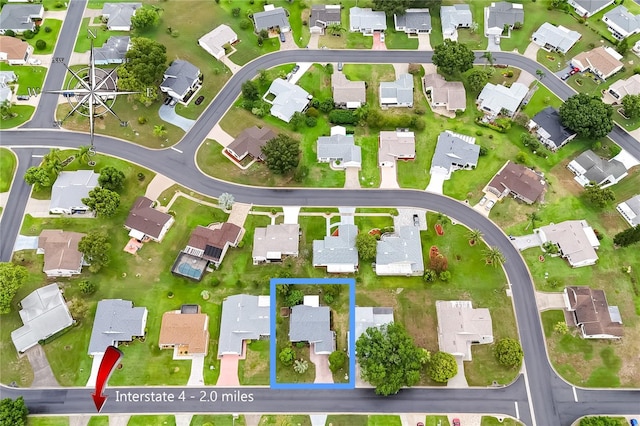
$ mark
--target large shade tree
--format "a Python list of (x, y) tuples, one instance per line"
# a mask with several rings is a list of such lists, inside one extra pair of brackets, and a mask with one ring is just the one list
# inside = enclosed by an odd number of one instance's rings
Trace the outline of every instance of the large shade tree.
[(16, 399), (6, 398), (0, 400), (0, 425), (15, 426), (25, 426), (27, 422), (28, 409), (22, 396), (21, 396)]
[(96, 187), (90, 191), (87, 198), (82, 198), (82, 202), (100, 217), (110, 217), (114, 215), (120, 204), (120, 197), (118, 193), (102, 187)]
[(166, 68), (167, 59), (165, 46), (151, 39), (140, 37), (136, 37), (131, 39), (131, 46), (126, 55), (126, 61), (124, 65), (118, 69), (118, 85), (121, 90), (137, 91), (139, 101), (146, 103), (155, 100), (158, 94), (156, 88), (160, 83)]
[(433, 64), (437, 66), (442, 73), (452, 75), (464, 72), (472, 68), (475, 57), (474, 53), (466, 45), (447, 39), (443, 43), (435, 47), (432, 59)]
[(78, 249), (84, 256), (85, 261), (90, 264), (89, 270), (94, 273), (99, 271), (104, 266), (108, 265), (110, 261), (109, 250), (111, 249), (111, 245), (109, 242), (108, 236), (105, 232), (94, 230), (82, 237), (78, 244)]
[(24, 283), (28, 275), (26, 268), (25, 267), (8, 262), (0, 263), (0, 314), (4, 314), (9, 312), (11, 308), (11, 304), (15, 295), (18, 290)]
[(612, 116), (614, 111), (611, 105), (606, 104), (598, 97), (582, 93), (570, 97), (560, 108), (559, 113), (562, 124), (575, 132), (581, 137), (595, 139), (605, 136), (612, 130), (613, 126)]
[(261, 148), (262, 152), (266, 157), (265, 161), (268, 168), (275, 174), (284, 174), (296, 168), (298, 164), (300, 155), (299, 142), (289, 136), (284, 134), (281, 134), (270, 140)]

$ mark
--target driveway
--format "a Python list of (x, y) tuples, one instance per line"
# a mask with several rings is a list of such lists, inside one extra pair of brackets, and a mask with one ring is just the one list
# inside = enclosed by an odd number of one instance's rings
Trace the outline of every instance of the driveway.
[(344, 188), (360, 188), (359, 175), (359, 168), (355, 167), (346, 167), (345, 170), (345, 181)]
[(443, 185), (446, 177), (444, 174), (436, 173), (432, 174), (428, 185), (426, 191), (435, 193), (439, 194), (443, 194)]
[(175, 111), (174, 106), (164, 105), (164, 104), (160, 106), (158, 113), (161, 119), (176, 126), (181, 128), (186, 132), (192, 127), (195, 122), (195, 120), (188, 119), (179, 115)]
[(312, 63), (308, 62), (310, 63), (297, 63), (298, 67), (299, 65), (299, 69), (294, 75), (293, 73), (288, 81), (292, 84), (296, 84), (299, 80), (310, 67), (311, 67)]
[(91, 387), (95, 386), (100, 364), (101, 364), (103, 358), (103, 354), (99, 354), (101, 355), (96, 355), (93, 357), (92, 364), (91, 372), (88, 380), (85, 386), (87, 387)]
[(315, 366), (315, 378), (314, 383), (334, 383), (333, 378), (332, 372), (329, 368), (328, 355), (321, 355), (315, 354), (313, 348), (310, 348), (310, 360)]
[(540, 46), (533, 42), (530, 42), (530, 43), (525, 50), (524, 54), (522, 55), (526, 57), (537, 62), (537, 55), (538, 51), (540, 48)]
[(488, 43), (487, 50), (490, 51), (501, 51), (501, 47), (499, 42), (500, 40), (500, 38), (496, 44), (495, 37), (493, 36), (489, 36), (488, 39)]
[(220, 372), (216, 386), (239, 386), (238, 369), (238, 363), (241, 356), (235, 355), (224, 355), (220, 360)]
[(530, 248), (542, 246), (542, 243), (538, 235), (539, 234), (531, 234), (523, 236), (512, 237), (511, 241), (516, 248), (520, 251)]
[(18, 235), (14, 246), (13, 251), (28, 250), (36, 250), (38, 247), (38, 236), (30, 236)]
[(396, 170), (395, 165), (391, 167), (380, 167), (381, 176), (381, 180), (380, 187), (381, 188), (395, 189), (400, 188), (397, 182)]
[(527, 72), (523, 70), (521, 72), (517, 82), (529, 87), (536, 79), (534, 76)]
[(464, 371), (464, 362), (462, 356), (455, 356), (456, 361), (458, 368), (457, 374), (453, 378), (449, 379), (447, 383), (447, 387), (452, 388), (467, 388), (468, 386)]
[[(146, 189), (145, 196), (150, 199), (155, 201), (164, 191), (176, 183), (176, 182), (169, 178), (161, 174), (156, 174), (155, 176), (149, 184)], [(167, 200), (159, 200), (161, 204), (166, 204), (162, 202)]]
[(536, 291), (535, 295), (538, 308), (540, 311), (551, 310), (563, 310), (566, 306), (564, 300), (563, 293), (554, 293), (542, 292)]
[(37, 344), (25, 352), (34, 373), (34, 378), (31, 387), (58, 387), (60, 386), (55, 377), (52, 371), (45, 353), (41, 345)]
[(380, 37), (381, 33), (379, 32), (374, 32), (373, 37), (373, 43), (372, 50), (386, 50), (387, 48), (385, 43), (381, 41)]
[(624, 150), (621, 150), (621, 151), (618, 155), (614, 157), (614, 159), (621, 162), (625, 166), (627, 170), (631, 169), (631, 168), (640, 164), (640, 161)]
[[(291, 50), (298, 49), (298, 47), (295, 42), (293, 36), (293, 32), (290, 31), (283, 33), (285, 36), (285, 42), (280, 42), (280, 50)], [(279, 41), (279, 34), (277, 37)]]
[(418, 42), (419, 42), (418, 46), (418, 50), (433, 50), (430, 41), (430, 35), (428, 34), (418, 34)]
[(187, 386), (204, 386), (204, 380), (203, 376), (204, 362), (205, 356), (201, 354), (191, 356), (192, 359), (190, 376), (187, 383)]

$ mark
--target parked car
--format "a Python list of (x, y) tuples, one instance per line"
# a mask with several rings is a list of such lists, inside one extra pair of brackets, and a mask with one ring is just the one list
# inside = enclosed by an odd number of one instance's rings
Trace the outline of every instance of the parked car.
[(295, 65), (291, 72), (293, 74), (295, 74), (300, 68), (300, 66), (299, 65)]
[(342, 62), (338, 62), (337, 65), (337, 67), (338, 71), (342, 71), (343, 69), (343, 64)]
[(573, 67), (569, 73), (571, 75), (573, 75), (579, 72), (580, 70), (579, 68), (575, 67)]
[(570, 76), (570, 74), (569, 73), (565, 73), (565, 74), (561, 76), (561, 80), (563, 80), (563, 81), (568, 79)]
[(380, 40), (383, 44), (385, 41), (385, 33), (381, 33), (380, 38)]
[(281, 32), (279, 35), (280, 41), (282, 42), (286, 42), (286, 39), (284, 33)]
[(196, 99), (195, 104), (195, 105), (199, 105), (203, 102), (204, 98), (204, 96), (200, 96)]
[(28, 95), (17, 95), (16, 98), (18, 100), (23, 100), (21, 101), (29, 100), (30, 96)]
[(458, 418), (454, 418), (452, 421), (452, 426), (461, 426), (460, 420)]
[(494, 200), (490, 200), (485, 207), (485, 210), (489, 211), (494, 206), (495, 202)]
[(479, 202), (478, 204), (481, 206), (484, 205), (487, 200), (487, 198), (486, 197), (482, 197), (482, 198)]
[(171, 97), (167, 97), (166, 99), (165, 97), (164, 104), (164, 105), (168, 105), (170, 104), (172, 99)]
[(40, 59), (32, 58), (29, 59), (29, 64), (34, 65), (40, 65), (42, 63)]

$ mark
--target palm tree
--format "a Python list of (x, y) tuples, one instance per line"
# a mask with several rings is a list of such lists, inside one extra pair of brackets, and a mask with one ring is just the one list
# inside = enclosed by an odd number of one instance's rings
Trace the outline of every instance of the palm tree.
[(540, 220), (540, 218), (537, 212), (535, 211), (532, 212), (526, 215), (529, 220), (529, 223), (525, 229), (526, 229), (530, 228), (529, 227), (530, 224), (533, 230), (535, 227), (536, 222)]
[(537, 69), (536, 72), (536, 74), (541, 81), (546, 75), (545, 72), (541, 69)]
[(165, 136), (167, 133), (167, 131), (164, 125), (155, 125), (153, 131), (154, 135), (161, 138)]
[(483, 58), (485, 58), (486, 59), (488, 64), (493, 65), (494, 61), (494, 59), (491, 52), (489, 51), (488, 51), (483, 54)]
[(63, 169), (62, 162), (59, 155), (59, 149), (53, 147), (43, 158), (43, 166), (50, 174), (54, 176), (54, 181)]
[(487, 264), (492, 264), (495, 268), (499, 264), (503, 264), (506, 260), (502, 252), (496, 247), (490, 247), (484, 251), (485, 259)]
[(81, 145), (83, 146), (79, 146), (77, 152), (76, 157), (81, 164), (85, 162), (85, 164), (89, 162), (90, 154), (91, 147), (88, 145)]
[(476, 229), (472, 229), (474, 230), (470, 230), (468, 234), (469, 242), (471, 245), (475, 245), (475, 244), (478, 240), (482, 238), (483, 235), (480, 230)]
[(331, 24), (325, 29), (332, 35), (341, 35), (342, 32), (346, 31), (340, 24), (334, 23), (335, 24)]

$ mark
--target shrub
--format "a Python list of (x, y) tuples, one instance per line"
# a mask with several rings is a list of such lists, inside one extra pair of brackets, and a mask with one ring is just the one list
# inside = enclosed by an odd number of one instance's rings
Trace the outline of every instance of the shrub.
[(27, 30), (23, 32), (23, 38), (29, 40), (27, 39), (32, 39), (35, 35), (35, 33), (34, 32), (30, 30)]
[(146, 117), (142, 116), (139, 116), (138, 119), (138, 123), (141, 125), (145, 124), (147, 121)]
[(318, 108), (321, 112), (325, 113), (329, 113), (333, 111), (335, 106), (334, 104), (334, 100), (332, 98), (328, 98), (319, 103)]
[(36, 41), (36, 48), (39, 50), (44, 50), (47, 46), (47, 44), (45, 40), (40, 39)]
[(305, 124), (309, 127), (315, 127), (317, 124), (317, 119), (314, 117), (307, 117), (305, 120)]
[(250, 28), (251, 24), (248, 20), (242, 20), (239, 25), (242, 30), (246, 30), (246, 29)]
[(477, 136), (483, 136), (483, 131), (479, 129), (475, 131), (476, 135)]
[(90, 281), (86, 280), (83, 280), (79, 282), (79, 286), (80, 290), (83, 294), (91, 294), (95, 292), (97, 288), (96, 284)]
[(479, 151), (479, 156), (486, 156), (488, 153), (488, 149), (484, 146), (481, 145)]
[(285, 348), (280, 352), (279, 357), (279, 359), (283, 365), (288, 366), (292, 365), (295, 357), (295, 353), (293, 349), (291, 348)]
[(330, 370), (335, 373), (339, 370), (344, 367), (348, 358), (346, 354), (342, 351), (338, 351), (336, 350), (329, 355), (329, 362)]
[(290, 307), (292, 307), (296, 305), (301, 304), (304, 298), (304, 293), (300, 290), (295, 289), (297, 290), (291, 290), (286, 298), (286, 305)]
[(494, 353), (500, 364), (509, 367), (517, 367), (521, 365), (523, 357), (523, 352), (520, 344), (517, 340), (510, 338), (501, 338), (496, 344), (494, 348)]
[(15, 32), (14, 31), (9, 29), (5, 31), (4, 35), (8, 36), (13, 37), (15, 36)]
[(327, 63), (325, 67), (326, 72), (331, 75), (334, 71), (333, 68), (333, 64), (331, 63)]
[(319, 114), (318, 110), (314, 107), (312, 106), (307, 109), (305, 113), (308, 117), (318, 117), (319, 115)]
[(64, 7), (64, 3), (60, 1), (59, 1), (54, 4), (54, 8), (59, 9), (63, 8)]
[(429, 283), (434, 282), (437, 276), (437, 274), (434, 270), (430, 269), (427, 269), (424, 274), (423, 278), (425, 282)]
[[(329, 119), (331, 123), (338, 124), (356, 124), (358, 121), (358, 119), (352, 111), (348, 110), (335, 109), (329, 112)], [(323, 105), (321, 103), (321, 111)]]
[(439, 274), (439, 279), (444, 282), (448, 282), (449, 281), (451, 277), (451, 273), (448, 271), (444, 271)]
[(47, 33), (51, 33), (52, 31), (52, 30), (49, 26), (45, 26), (44, 28), (44, 32)]
[(144, 173), (141, 172), (137, 174), (137, 177), (139, 181), (144, 181), (145, 177), (146, 177)]

